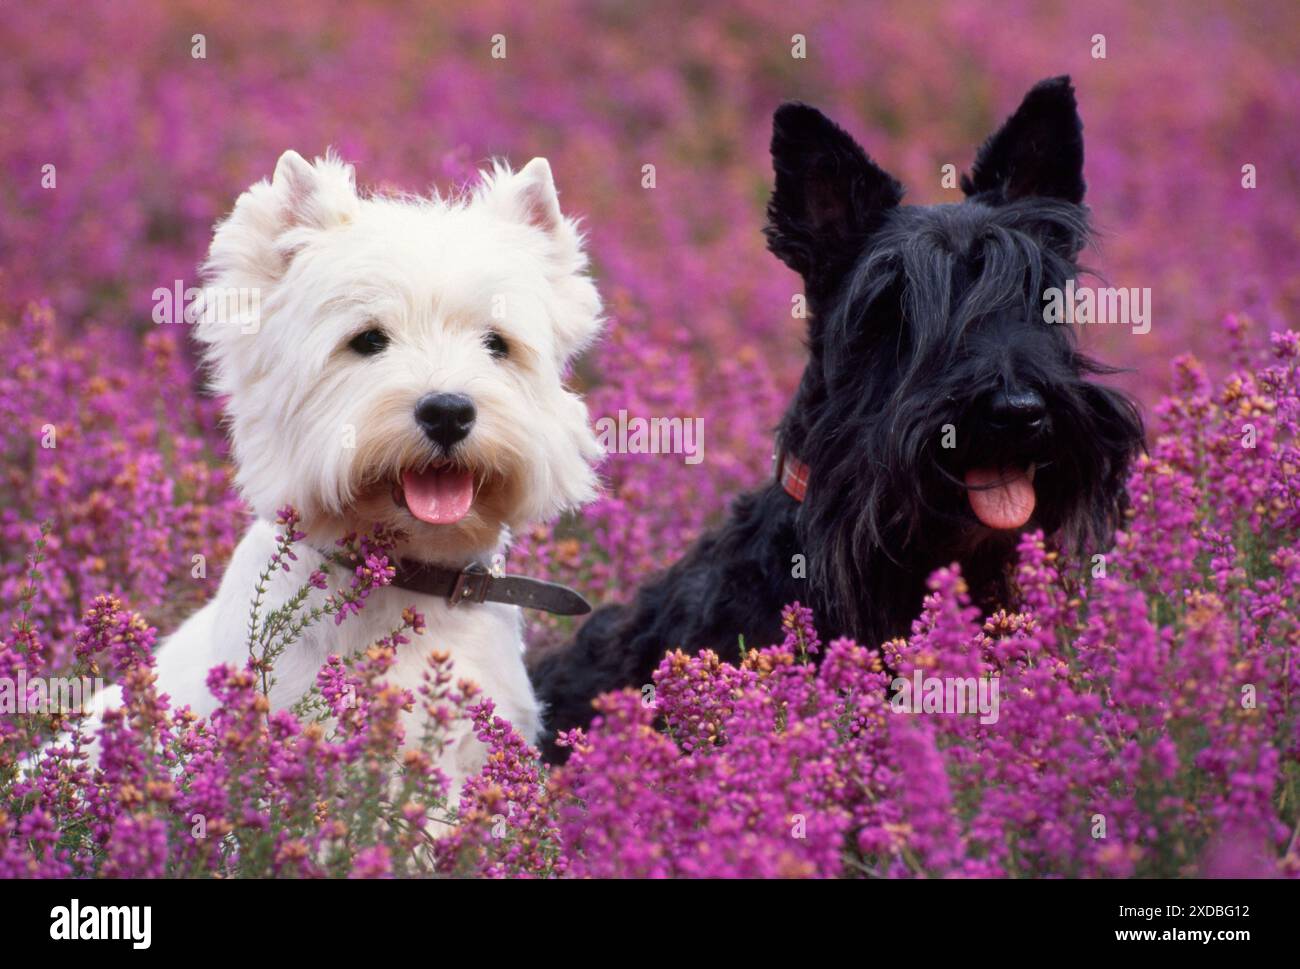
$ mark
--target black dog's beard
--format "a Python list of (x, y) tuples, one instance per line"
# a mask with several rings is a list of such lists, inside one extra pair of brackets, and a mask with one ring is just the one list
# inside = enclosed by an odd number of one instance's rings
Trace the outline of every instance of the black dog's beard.
[[(799, 457), (814, 469), (800, 517), (801, 546), (811, 550), (809, 579), (821, 613), (831, 624), (872, 645), (906, 631), (930, 573), (957, 562), (977, 604), (1009, 604), (1008, 581), (1021, 531), (1037, 528), (1078, 556), (1106, 547), (1122, 518), (1125, 503), (1124, 476), (1132, 453), (1142, 445), (1142, 425), (1136, 410), (1127, 397), (1099, 385), (1077, 379), (1047, 387), (1048, 426), (1040, 433), (1018, 438), (981, 428), (976, 404), (983, 391), (966, 384), (959, 402), (954, 388), (934, 387), (907, 403), (892, 402), (881, 419), (849, 421), (828, 413), (812, 425)], [(974, 511), (968, 472), (998, 468), (1008, 481), (1018, 475), (1030, 476), (1034, 510), (1021, 529), (988, 528)], [(1102, 369), (1082, 359), (1079, 366), (1090, 372)], [(956, 446), (942, 447), (947, 427)], [(856, 430), (851, 441), (844, 438), (846, 427)], [(839, 430), (820, 436), (823, 427)]]

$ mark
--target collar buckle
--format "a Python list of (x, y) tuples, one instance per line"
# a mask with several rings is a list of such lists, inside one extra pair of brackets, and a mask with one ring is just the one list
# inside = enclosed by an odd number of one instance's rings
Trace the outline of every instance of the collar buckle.
[(492, 574), (480, 563), (472, 563), (458, 572), (448, 599), (450, 608), (466, 601), (484, 602), (493, 578)]

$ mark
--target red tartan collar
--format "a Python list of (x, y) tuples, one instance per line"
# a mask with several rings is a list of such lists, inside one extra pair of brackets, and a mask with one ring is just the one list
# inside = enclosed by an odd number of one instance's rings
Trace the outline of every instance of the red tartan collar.
[(798, 502), (803, 502), (805, 497), (810, 474), (808, 466), (783, 449), (778, 439), (776, 452), (774, 456), (776, 478), (787, 493)]

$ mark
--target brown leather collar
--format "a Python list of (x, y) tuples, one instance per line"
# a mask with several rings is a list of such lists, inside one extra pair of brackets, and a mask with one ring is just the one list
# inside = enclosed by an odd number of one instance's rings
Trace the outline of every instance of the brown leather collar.
[(796, 501), (803, 503), (810, 475), (810, 470), (808, 466), (783, 449), (778, 438), (774, 460), (774, 475), (785, 491)]
[(482, 565), (475, 562), (461, 570), (402, 559), (397, 564), (393, 585), (399, 588), (446, 599), (451, 607), (467, 602), (496, 602), (563, 615), (583, 615), (591, 612), (591, 606), (578, 592), (557, 583), (516, 575), (495, 575)]

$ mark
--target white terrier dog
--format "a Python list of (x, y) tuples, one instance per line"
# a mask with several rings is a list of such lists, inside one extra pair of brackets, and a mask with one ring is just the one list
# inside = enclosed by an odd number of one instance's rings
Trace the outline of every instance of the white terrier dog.
[[(291, 150), (280, 158), (272, 179), (251, 186), (216, 230), (205, 269), (205, 295), (238, 290), (260, 293), (260, 319), (224, 319), (206, 312), (196, 327), (218, 393), (225, 395), (239, 489), (257, 517), (233, 555), (216, 596), (163, 643), (157, 657), (158, 689), (203, 716), (216, 707), (204, 681), (211, 666), (248, 661), (248, 617), (254, 588), (276, 547), (275, 511), (288, 504), (299, 510), (306, 539), (291, 573), (275, 572), (264, 605), (269, 611), (286, 602), (341, 536), (383, 526), (399, 535), (395, 554), (426, 581), (372, 591), (361, 613), (338, 626), (327, 621), (309, 628), (275, 663), (272, 707), (290, 707), (309, 689), (328, 654), (352, 655), (400, 625), (403, 608), (412, 605), (426, 617), (426, 631), (401, 649), (389, 682), (414, 690), (434, 648), (451, 653), (455, 677), (475, 681), (523, 737), (535, 740), (540, 716), (522, 661), (521, 604), (547, 607), (576, 594), (527, 579), (494, 580), (480, 573), (520, 527), (580, 506), (596, 493), (593, 464), (601, 453), (582, 400), (562, 385), (567, 362), (598, 335), (601, 307), (576, 225), (561, 214), (548, 161), (536, 158), (517, 173), (498, 165), (469, 196), (457, 199), (359, 196), (351, 167), (330, 156), (310, 164)], [(462, 780), (481, 766), (484, 751), (466, 724), (438, 764), (453, 780), (453, 802)], [(419, 740), (422, 714), (418, 704), (405, 723), (407, 741)], [(480, 580), (506, 587), (484, 600)], [(120, 705), (118, 690), (110, 690), (97, 707)], [(307, 607), (321, 604), (326, 593), (315, 589)]]

